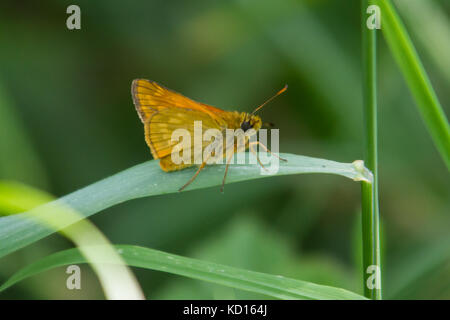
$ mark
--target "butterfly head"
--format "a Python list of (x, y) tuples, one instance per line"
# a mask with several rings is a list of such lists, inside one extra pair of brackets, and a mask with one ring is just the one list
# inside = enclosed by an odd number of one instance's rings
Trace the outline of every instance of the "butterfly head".
[(240, 128), (245, 132), (250, 129), (255, 129), (253, 130), (257, 131), (261, 128), (262, 124), (261, 118), (259, 116), (243, 112), (243, 113), (240, 114)]

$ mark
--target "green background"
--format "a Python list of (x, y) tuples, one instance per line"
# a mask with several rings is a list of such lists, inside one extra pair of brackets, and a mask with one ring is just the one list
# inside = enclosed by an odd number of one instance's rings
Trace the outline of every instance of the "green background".
[[(192, 98), (227, 110), (251, 111), (287, 83), (290, 90), (261, 111), (262, 120), (274, 123), (280, 130), (280, 151), (347, 162), (362, 158), (362, 96), (360, 14), (359, 1), (299, 1), (242, 0), (226, 1), (54, 1), (1, 1), (0, 10), (0, 179), (16, 179), (60, 196), (151, 158), (130, 94), (131, 81), (136, 78), (152, 79)], [(251, 270), (283, 275), (303, 280), (340, 287), (362, 293), (360, 241), (360, 185), (341, 177), (322, 175), (303, 175), (272, 178), (227, 185), (223, 194), (216, 188), (134, 200), (106, 210), (91, 219), (114, 244), (134, 244)], [(450, 184), (448, 172), (427, 132), (404, 81), (380, 33), (378, 43), (379, 175), (384, 298), (431, 299), (450, 299), (449, 227), (450, 223)], [(444, 19), (440, 20), (419, 8), (425, 0), (413, 0), (407, 13), (400, 11), (446, 113), (450, 102), (448, 63), (449, 1), (432, 1)], [(134, 269), (147, 298), (221, 299), (265, 298), (257, 295), (157, 272)], [(68, 291), (65, 286), (65, 268), (57, 268), (29, 279), (0, 294), (0, 299), (104, 298), (99, 284), (89, 266), (82, 266), (82, 291)], [(0, 284), (21, 267), (51, 253), (73, 246), (60, 235), (54, 235), (0, 259)], [(66, 9), (72, 3), (81, 7), (81, 30), (68, 30)], [(414, 23), (425, 18), (436, 22), (433, 35), (425, 37)]]

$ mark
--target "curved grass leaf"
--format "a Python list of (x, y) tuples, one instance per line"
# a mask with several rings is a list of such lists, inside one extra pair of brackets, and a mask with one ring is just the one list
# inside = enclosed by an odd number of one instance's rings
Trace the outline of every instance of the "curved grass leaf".
[[(130, 300), (143, 299), (143, 293), (136, 279), (121, 257), (116, 251), (105, 236), (87, 218), (80, 222), (58, 231), (63, 235), (69, 239), (78, 247), (79, 251), (91, 266), (98, 277), (105, 295), (107, 299), (125, 299)], [(55, 198), (47, 193), (18, 182), (4, 181), (0, 181), (0, 214), (12, 214), (20, 210), (25, 210), (36, 207), (44, 203), (51, 201)], [(73, 220), (79, 216), (79, 213), (71, 209), (61, 205), (48, 209), (44, 212), (37, 210), (33, 211), (35, 217), (43, 225), (56, 228), (66, 219)], [(106, 265), (96, 261), (102, 257), (106, 257), (109, 261), (115, 261), (114, 264)], [(102, 250), (96, 250), (100, 245)], [(50, 219), (58, 219), (55, 221)]]
[[(114, 205), (136, 198), (165, 194), (174, 193), (194, 174), (195, 168), (169, 173), (164, 172), (159, 168), (158, 161), (149, 161), (130, 168), (72, 193), (28, 212), (0, 218), (0, 257), (45, 237), (82, 219)], [(290, 154), (281, 154), (289, 162), (280, 162), (280, 167), (277, 175), (284, 175), (306, 173), (326, 173), (344, 176), (357, 181), (372, 181), (371, 172), (364, 167), (362, 161), (356, 161), (352, 163), (341, 163), (333, 161)], [(58, 227), (52, 229), (44, 226), (32, 216), (35, 210), (42, 212), (62, 204), (68, 206), (81, 214), (71, 220), (66, 219), (60, 222)], [(224, 165), (211, 165), (206, 168), (187, 189), (191, 190), (221, 185), (224, 171)], [(261, 175), (259, 165), (232, 165), (227, 176), (227, 183), (270, 177), (269, 175)], [(49, 221), (58, 221), (57, 217), (48, 216)], [(52, 210), (48, 210), (50, 215)]]
[(382, 31), (392, 53), (404, 76), (410, 90), (417, 104), (418, 108), (430, 134), (440, 153), (448, 169), (450, 169), (450, 126), (436, 94), (412, 42), (395, 8), (390, 0), (377, 1), (382, 13)]
[[(330, 287), (280, 276), (250, 271), (175, 255), (143, 247), (127, 245), (116, 245), (117, 252), (121, 255), (128, 265), (141, 268), (166, 272), (223, 285), (234, 288), (262, 294), (281, 299), (365, 299), (364, 297), (352, 292), (339, 288)], [(20, 281), (41, 272), (60, 266), (72, 264), (86, 263), (86, 260), (77, 249), (69, 249), (51, 255), (29, 265), (19, 271), (0, 287), (0, 292)]]
[(444, 8), (443, 4), (437, 1), (407, 0), (395, 0), (394, 3), (398, 7), (400, 12), (405, 19), (412, 34), (415, 35), (428, 56), (430, 57), (431, 61), (446, 80), (450, 85), (450, 68), (448, 68), (448, 58), (450, 55), (450, 21), (448, 17), (448, 13)]

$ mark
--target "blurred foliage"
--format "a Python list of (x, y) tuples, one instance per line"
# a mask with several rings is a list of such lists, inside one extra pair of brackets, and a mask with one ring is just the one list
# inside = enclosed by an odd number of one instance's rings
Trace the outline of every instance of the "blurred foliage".
[[(130, 86), (132, 79), (142, 77), (157, 81), (192, 98), (229, 110), (249, 111), (288, 82), (290, 91), (262, 111), (261, 116), (280, 128), (280, 151), (348, 162), (362, 158), (361, 66), (359, 1), (305, 0), (164, 1), (160, 0), (131, 2), (47, 0), (43, 2), (23, 1), (2, 1), (0, 5), (0, 88), (0, 178), (13, 178), (41, 188), (59, 196), (151, 158), (144, 140), (142, 126), (131, 101)], [(361, 292), (357, 231), (360, 190), (359, 185), (338, 177), (301, 175), (233, 184), (221, 194), (214, 188), (132, 201), (106, 210), (91, 219), (113, 243), (135, 244), (257, 271), (270, 272)], [(449, 252), (446, 240), (450, 223), (450, 182), (448, 173), (416, 109), (411, 107), (414, 102), (398, 69), (382, 38), (379, 38), (379, 161), (380, 212), (383, 219), (385, 296), (391, 298), (450, 298), (450, 259), (440, 252)], [(135, 270), (147, 298), (260, 298), (249, 294), (156, 272)], [(102, 294), (91, 271), (83, 266), (85, 288), (78, 292), (67, 291), (64, 269), (56, 269), (25, 281), (1, 294), (1, 299), (101, 298)], [(448, 74), (440, 65), (449, 65), (448, 55), (436, 64), (435, 41), (426, 41), (411, 28), (410, 33), (447, 115), (450, 102)], [(66, 240), (54, 235), (0, 260), (0, 284), (23, 265), (70, 245)], [(75, 3), (81, 7), (82, 30), (70, 31), (65, 26), (67, 6)], [(450, 4), (443, 0), (432, 2), (443, 14), (440, 18), (448, 27)], [(422, 0), (396, 0), (412, 7)], [(414, 19), (408, 18), (406, 25), (414, 24)], [(436, 35), (442, 42), (450, 39)]]

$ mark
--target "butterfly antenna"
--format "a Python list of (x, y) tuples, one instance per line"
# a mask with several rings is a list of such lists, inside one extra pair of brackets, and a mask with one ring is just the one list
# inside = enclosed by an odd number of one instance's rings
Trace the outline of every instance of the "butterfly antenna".
[(253, 111), (252, 114), (254, 114), (264, 106), (276, 97), (286, 91), (288, 87), (287, 83), (284, 87), (273, 96), (267, 100)]

